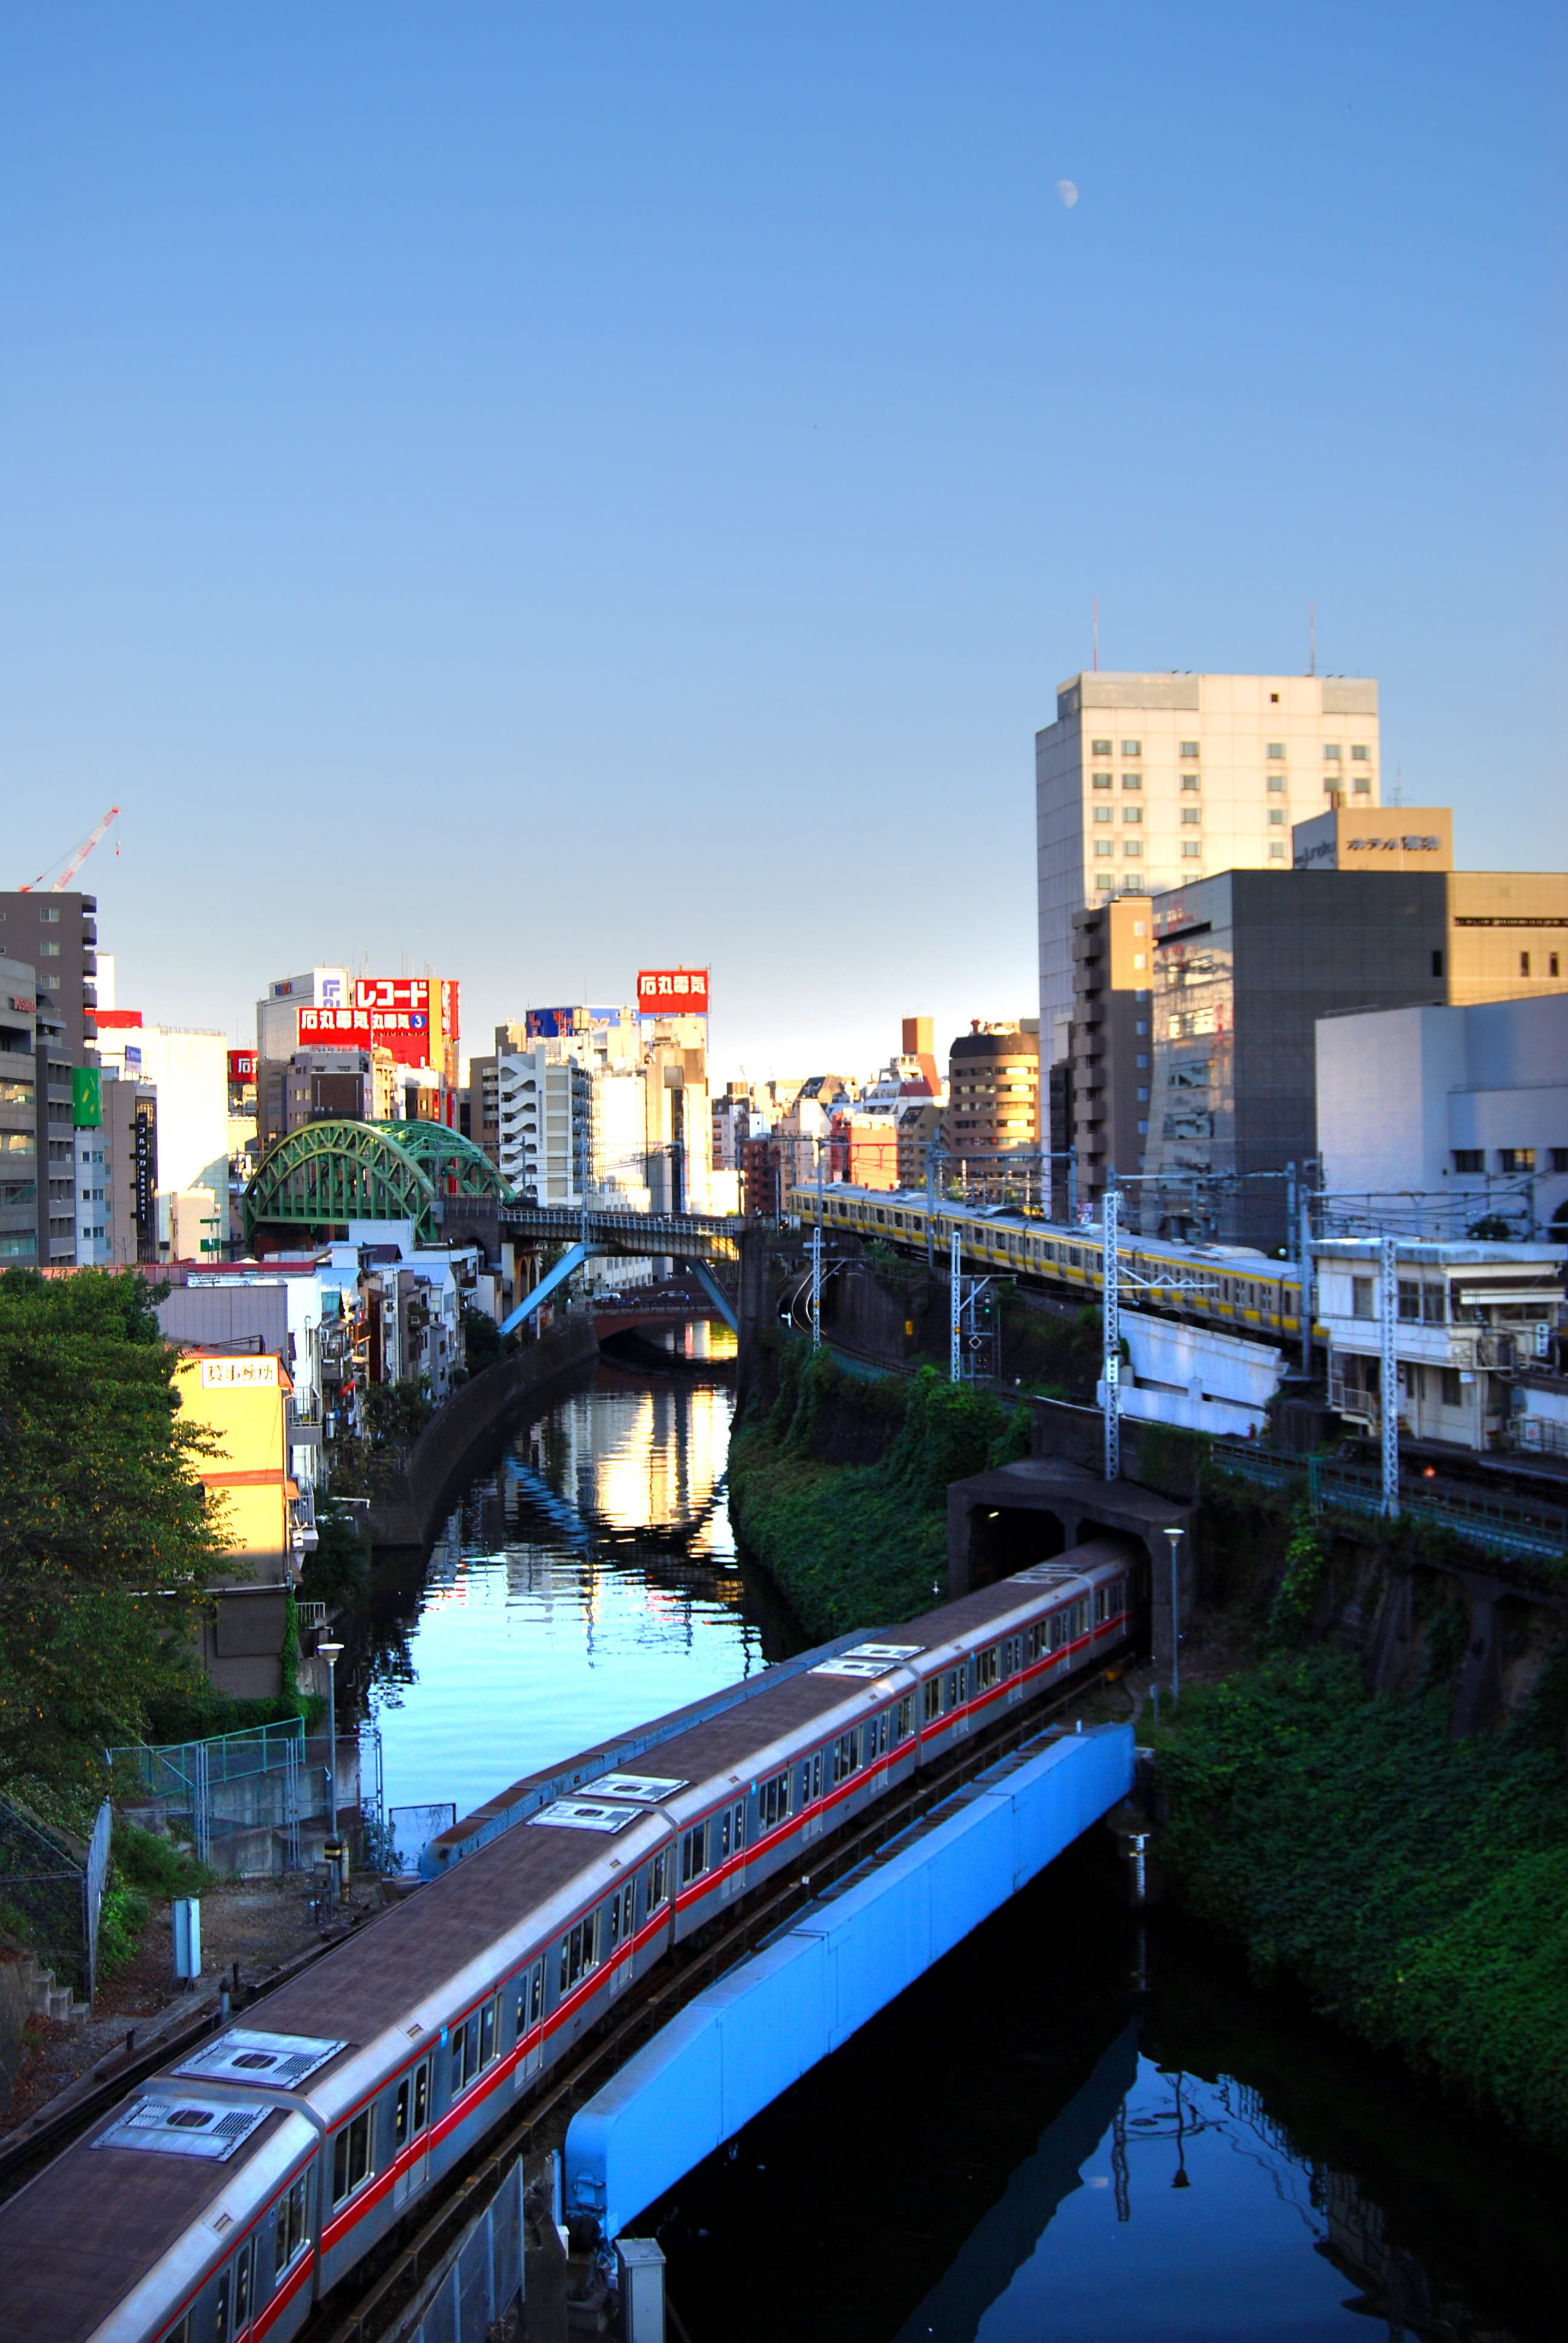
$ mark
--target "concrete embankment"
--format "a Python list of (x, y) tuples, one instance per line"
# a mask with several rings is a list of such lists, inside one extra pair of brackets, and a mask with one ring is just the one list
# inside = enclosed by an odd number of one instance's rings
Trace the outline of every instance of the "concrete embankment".
[(463, 1484), (478, 1470), (507, 1428), (554, 1398), (562, 1382), (588, 1366), (598, 1353), (592, 1317), (572, 1317), (462, 1384), (441, 1406), (410, 1450), (405, 1464), (377, 1475), (367, 1524), (372, 1543), (378, 1547), (419, 1547), (428, 1543)]

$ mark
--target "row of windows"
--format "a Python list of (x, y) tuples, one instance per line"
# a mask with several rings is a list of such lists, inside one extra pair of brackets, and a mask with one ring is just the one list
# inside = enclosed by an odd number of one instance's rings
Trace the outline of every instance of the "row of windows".
[[(1108, 758), (1115, 754), (1115, 744), (1111, 738), (1091, 738), (1090, 753), (1096, 758)], [(1201, 755), (1201, 744), (1195, 740), (1183, 740), (1178, 743), (1178, 756), (1181, 760), (1197, 761)], [(1141, 740), (1123, 738), (1120, 745), (1121, 754), (1126, 758), (1141, 758)], [(1283, 762), (1286, 757), (1286, 744), (1282, 741), (1266, 743), (1265, 755), (1270, 761)], [(1324, 743), (1322, 749), (1323, 761), (1343, 762), (1341, 744)], [(1371, 759), (1371, 744), (1352, 744), (1351, 759), (1367, 763)]]
[[(1540, 1169), (1549, 1170), (1553, 1174), (1568, 1173), (1568, 1148), (1554, 1147), (1540, 1151), (1533, 1148), (1516, 1147), (1495, 1150), (1497, 1172), (1512, 1175), (1533, 1174)], [(1487, 1169), (1485, 1149), (1453, 1150), (1452, 1161), (1455, 1174), (1476, 1176), (1483, 1174)]]

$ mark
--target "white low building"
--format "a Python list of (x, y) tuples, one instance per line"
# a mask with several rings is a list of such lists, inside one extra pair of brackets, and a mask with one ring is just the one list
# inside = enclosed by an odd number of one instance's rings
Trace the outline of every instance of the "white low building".
[(1316, 1027), (1317, 1131), (1325, 1188), (1332, 1195), (1382, 1197), (1413, 1233), (1425, 1198), (1429, 1234), (1456, 1234), (1485, 1219), (1501, 1216), (1523, 1236), (1568, 1227), (1568, 992), (1464, 1006), (1412, 1006), (1320, 1020)]
[[(1394, 1344), (1400, 1428), (1411, 1437), (1479, 1450), (1514, 1445), (1510, 1429), (1520, 1378), (1551, 1359), (1563, 1296), (1563, 1246), (1541, 1243), (1499, 1243), (1468, 1240), (1448, 1243), (1400, 1241), (1395, 1249)], [(1380, 1240), (1346, 1237), (1316, 1245), (1317, 1320), (1328, 1340), (1328, 1403), (1358, 1430), (1376, 1434), (1382, 1421), (1382, 1269)]]

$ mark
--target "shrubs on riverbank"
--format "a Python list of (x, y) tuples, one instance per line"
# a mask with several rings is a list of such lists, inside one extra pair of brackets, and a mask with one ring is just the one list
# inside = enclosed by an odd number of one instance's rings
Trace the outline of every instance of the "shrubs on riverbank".
[(771, 1393), (758, 1399), (730, 1442), (729, 1480), (732, 1514), (744, 1538), (813, 1639), (909, 1617), (940, 1599), (946, 1584), (945, 1498), (949, 1483), (1027, 1453), (1029, 1428), (1023, 1409), (1008, 1407), (989, 1393), (950, 1384), (927, 1368), (911, 1379), (886, 1376), (869, 1382), (847, 1376), (829, 1353), (789, 1342), (778, 1353)]
[(1377, 2047), (1397, 2051), (1484, 2110), (1506, 2117), (1544, 2148), (1568, 2154), (1568, 1767), (1561, 1754), (1568, 1696), (1568, 1661), (1545, 1671), (1530, 1710), (1510, 1732), (1452, 1742), (1447, 1693), (1368, 1697), (1348, 1656), (1321, 1649), (1278, 1659), (1185, 1696), (1176, 1730), (1161, 1741), (1160, 1768), (1171, 1807), (1161, 1851), (1177, 1892), (1192, 1911), (1241, 1943), (1261, 1977), (1289, 1974), (1304, 1983), (1318, 2007)]

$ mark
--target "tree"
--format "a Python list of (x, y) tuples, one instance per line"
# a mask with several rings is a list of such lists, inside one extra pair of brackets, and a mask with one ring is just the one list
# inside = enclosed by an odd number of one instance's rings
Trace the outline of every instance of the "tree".
[(208, 1584), (225, 1566), (222, 1519), (196, 1475), (199, 1458), (216, 1450), (210, 1435), (180, 1423), (175, 1377), (177, 1353), (162, 1340), (147, 1283), (136, 1275), (86, 1271), (52, 1281), (28, 1270), (0, 1273), (0, 1789), (34, 1784), (69, 1800), (102, 1782), (104, 1748), (142, 1738), (146, 1703), (190, 1672), (189, 1636)]

